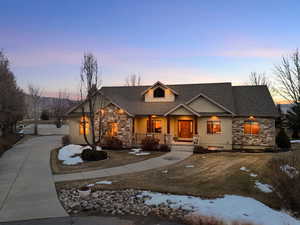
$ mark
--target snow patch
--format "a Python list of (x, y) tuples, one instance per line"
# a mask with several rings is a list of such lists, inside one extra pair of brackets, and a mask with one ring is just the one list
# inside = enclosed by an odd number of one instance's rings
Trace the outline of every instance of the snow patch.
[(98, 184), (103, 184), (108, 185), (112, 184), (112, 181), (108, 181), (104, 180), (105, 181), (99, 181), (95, 183)]
[(245, 167), (241, 167), (240, 169), (241, 171), (250, 172), (250, 170)]
[(250, 176), (253, 177), (257, 177), (259, 175), (252, 173), (250, 173)]
[(163, 170), (162, 173), (167, 174), (168, 172), (168, 170)]
[(261, 183), (262, 182), (256, 181), (255, 183), (255, 187), (261, 191), (266, 193), (270, 193), (274, 190), (271, 190), (274, 188), (270, 185)]
[(133, 154), (137, 156), (151, 155), (150, 154), (152, 153), (146, 152), (140, 152), (143, 150), (140, 148), (134, 148), (136, 149), (131, 149), (131, 153), (130, 151), (129, 154)]
[(178, 208), (180, 207), (187, 210), (203, 216), (212, 216), (225, 222), (229, 223), (237, 220), (240, 221), (250, 222), (255, 224), (268, 225), (284, 225), (288, 224), (295, 225), (300, 225), (300, 221), (297, 220), (286, 213), (277, 211), (272, 209), (260, 202), (252, 198), (239, 196), (235, 195), (226, 195), (222, 198), (212, 199), (203, 199), (196, 197), (182, 195), (176, 195), (157, 193), (146, 191), (142, 191), (138, 197), (145, 197), (145, 204), (150, 205), (158, 205), (163, 203), (168, 205), (173, 208)]
[(300, 143), (300, 140), (290, 140), (291, 143)]
[(87, 187), (91, 187), (95, 186), (95, 184), (88, 184)]
[(293, 178), (299, 174), (299, 171), (295, 168), (291, 166), (287, 165), (282, 166), (280, 167), (281, 171), (285, 172), (290, 178)]
[(194, 168), (196, 166), (192, 165), (186, 165), (185, 168)]
[(58, 157), (59, 160), (63, 161), (63, 164), (66, 165), (75, 165), (83, 162), (83, 161), (80, 156), (73, 157), (77, 154), (81, 154), (81, 153), (85, 147), (79, 146), (81, 145), (75, 145), (72, 144), (65, 146), (59, 150)]

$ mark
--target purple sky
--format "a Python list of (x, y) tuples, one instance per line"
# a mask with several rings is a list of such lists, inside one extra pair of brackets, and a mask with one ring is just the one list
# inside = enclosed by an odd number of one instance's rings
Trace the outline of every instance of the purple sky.
[(123, 85), (127, 75), (134, 73), (142, 75), (142, 84), (151, 84), (158, 80), (167, 83), (233, 82), (235, 84), (245, 84), (251, 71), (264, 72), (272, 78), (274, 64), (278, 64), (282, 55), (289, 54), (299, 46), (300, 29), (298, 29), (300, 18), (300, 5), (298, 1), (239, 1), (209, 1), (143, 0), (129, 1), (125, 0), (97, 1), (88, 0), (82, 1), (73, 1), (5, 0), (1, 2), (0, 27), (0, 46), (11, 60), (12, 69), (16, 76), (19, 84), (24, 88), (30, 83), (40, 86), (48, 94), (56, 93), (60, 89), (66, 89), (75, 94), (78, 90), (79, 76), (81, 62), (84, 52), (92, 52), (98, 58), (104, 85)]

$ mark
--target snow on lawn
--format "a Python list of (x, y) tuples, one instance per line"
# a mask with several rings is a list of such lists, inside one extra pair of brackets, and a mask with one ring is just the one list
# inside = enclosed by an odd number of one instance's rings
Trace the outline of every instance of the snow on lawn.
[(186, 165), (185, 168), (194, 168), (194, 165)]
[(257, 177), (259, 175), (252, 173), (250, 173), (250, 176), (253, 177)]
[(299, 171), (295, 168), (291, 166), (287, 165), (282, 166), (280, 167), (281, 171), (285, 172), (290, 178), (293, 178), (299, 174)]
[(65, 146), (59, 150), (58, 157), (59, 160), (63, 161), (63, 164), (66, 165), (75, 165), (79, 163), (82, 163), (83, 161), (80, 156), (73, 157), (77, 154), (81, 154), (81, 152), (87, 147), (83, 147), (79, 145), (75, 145), (71, 144), (66, 146)]
[[(91, 147), (89, 146), (83, 146), (71, 144), (66, 146), (65, 146), (60, 149), (58, 155), (58, 159), (62, 161), (64, 165), (75, 165), (83, 162), (83, 161), (80, 156), (75, 156), (73, 155), (80, 154), (81, 154), (83, 150), (87, 149), (91, 149)], [(98, 150), (100, 151), (101, 149), (102, 148), (98, 146), (97, 149)]]
[(131, 153), (130, 151), (129, 154), (133, 154), (137, 156), (151, 155), (150, 154), (149, 152), (142, 152), (141, 153), (142, 149), (138, 148), (134, 149), (131, 149)]
[(255, 183), (255, 187), (261, 191), (267, 193), (271, 193), (273, 188), (271, 185), (260, 183), (262, 182), (256, 181)]
[(290, 140), (291, 143), (300, 143), (300, 140)]
[(112, 184), (112, 181), (107, 181), (103, 180), (105, 181), (99, 181), (95, 183), (98, 184), (104, 184), (108, 185)]
[(241, 171), (250, 172), (250, 170), (243, 166), (243, 167), (240, 168)]
[(238, 220), (238, 221), (242, 221), (249, 222), (259, 225), (300, 225), (300, 221), (297, 220), (286, 213), (277, 211), (272, 209), (260, 202), (252, 198), (239, 196), (235, 195), (226, 195), (222, 198), (212, 199), (203, 199), (196, 197), (182, 195), (171, 195), (151, 192), (147, 191), (143, 191), (138, 197), (145, 197), (145, 204), (150, 205), (158, 205), (162, 203), (168, 205), (173, 208), (178, 208), (180, 207), (184, 209), (195, 213), (203, 216), (214, 217), (218, 219), (223, 220), (228, 223)]

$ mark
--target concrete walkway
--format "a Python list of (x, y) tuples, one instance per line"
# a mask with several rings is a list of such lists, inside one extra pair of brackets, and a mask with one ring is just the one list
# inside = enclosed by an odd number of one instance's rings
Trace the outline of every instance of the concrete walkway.
[(61, 217), (68, 216), (58, 200), (49, 163), (50, 155), (50, 151), (54, 148), (60, 146), (61, 136), (45, 136), (43, 137), (35, 137), (16, 145), (4, 154), (0, 159), (0, 222), (24, 220), (40, 218)]
[(81, 172), (69, 174), (54, 175), (54, 181), (57, 182), (64, 181), (79, 180), (86, 179), (101, 178), (111, 176), (137, 172), (153, 169), (170, 165), (178, 162), (183, 160), (192, 155), (192, 152), (186, 151), (172, 151), (159, 157), (153, 158), (139, 162), (126, 165), (123, 166), (104, 169), (95, 170), (86, 172)]

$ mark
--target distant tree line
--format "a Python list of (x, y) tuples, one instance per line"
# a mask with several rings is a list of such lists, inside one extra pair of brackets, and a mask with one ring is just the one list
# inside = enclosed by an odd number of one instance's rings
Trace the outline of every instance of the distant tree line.
[(0, 135), (4, 135), (15, 132), (16, 128), (17, 121), (22, 119), (24, 115), (25, 111), (24, 93), (21, 88), (17, 85), (15, 77), (13, 73), (10, 68), (10, 64), (8, 59), (1, 50), (0, 52)]

